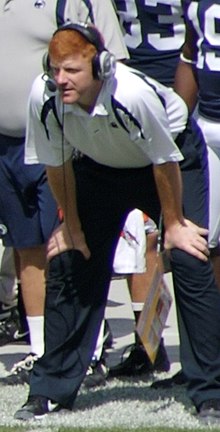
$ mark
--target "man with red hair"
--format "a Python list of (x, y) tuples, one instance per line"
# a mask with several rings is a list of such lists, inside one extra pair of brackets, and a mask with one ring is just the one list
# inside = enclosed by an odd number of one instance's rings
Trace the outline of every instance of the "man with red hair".
[[(179, 267), (185, 269), (188, 255), (192, 257), (191, 264), (199, 276), (199, 282), (205, 286), (203, 308), (209, 309), (209, 314), (204, 310), (204, 322), (199, 321), (201, 332), (206, 328), (206, 316), (219, 316), (220, 294), (216, 287), (208, 255), (206, 221), (205, 217), (200, 225), (187, 219), (182, 211), (182, 185), (179, 163), (183, 158), (178, 148), (185, 138), (188, 115), (186, 105), (174, 91), (115, 60), (114, 56), (104, 46), (98, 30), (78, 23), (66, 25), (57, 30), (50, 41), (48, 63), (57, 91), (52, 94), (40, 75), (34, 82), (30, 97), (26, 144), (27, 148), (27, 161), (43, 162), (46, 166), (48, 180), (54, 196), (64, 213), (64, 222), (55, 231), (48, 243), (47, 254), (49, 265), (47, 283), (45, 313), (45, 334), (46, 342), (45, 353), (34, 366), (31, 376), (28, 400), (15, 414), (15, 419), (26, 420), (40, 417), (52, 411), (62, 408), (72, 409), (77, 393), (84, 378), (93, 354), (100, 325), (103, 318), (111, 275), (114, 254), (118, 239), (128, 214), (133, 208), (139, 208), (146, 213), (157, 223), (162, 208), (165, 231), (165, 249), (171, 249), (174, 258), (173, 272), (179, 278)], [(206, 201), (208, 187), (206, 173), (201, 170), (197, 176)], [(220, 336), (220, 322), (215, 317), (219, 332), (214, 333), (210, 343), (218, 345)], [(205, 169), (207, 162), (205, 144), (200, 163)], [(213, 394), (220, 391), (217, 385), (213, 387)], [(207, 398), (206, 392), (201, 391), (200, 398)], [(187, 216), (191, 214), (186, 205)]]

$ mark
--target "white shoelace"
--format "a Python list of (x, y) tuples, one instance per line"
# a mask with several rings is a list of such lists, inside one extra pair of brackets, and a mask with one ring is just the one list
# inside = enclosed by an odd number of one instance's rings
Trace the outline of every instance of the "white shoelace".
[(21, 371), (22, 369), (27, 371), (31, 371), (35, 362), (36, 361), (38, 360), (38, 356), (34, 354), (28, 354), (27, 357), (26, 357), (20, 361), (14, 364), (14, 365), (11, 370), (12, 375), (13, 373), (15, 374)]

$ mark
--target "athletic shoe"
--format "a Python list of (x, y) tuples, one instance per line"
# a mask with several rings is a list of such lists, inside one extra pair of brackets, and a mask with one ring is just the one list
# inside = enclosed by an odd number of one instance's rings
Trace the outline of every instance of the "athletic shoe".
[(209, 399), (211, 400), (204, 401), (197, 410), (198, 412), (198, 416), (203, 420), (209, 421), (216, 420), (219, 422), (220, 418), (220, 399)]
[(42, 396), (31, 396), (31, 394), (28, 398), (26, 403), (18, 410), (16, 412), (14, 416), (14, 419), (22, 420), (25, 421), (35, 419), (39, 419), (46, 415), (46, 414), (60, 410), (61, 408), (58, 403), (55, 403), (51, 401), (47, 398)]
[(10, 317), (11, 315), (12, 310), (15, 306), (14, 305), (10, 305), (2, 302), (0, 302), (0, 321), (2, 321)]
[(182, 370), (181, 370), (176, 373), (176, 374), (169, 378), (161, 380), (155, 381), (156, 382), (152, 383), (151, 388), (158, 389), (164, 389), (171, 388), (176, 385), (179, 386), (183, 386), (187, 384), (187, 381), (185, 375), (184, 375)]
[(13, 385), (22, 384), (22, 385), (26, 383), (29, 384), (30, 378), (30, 372), (32, 371), (34, 363), (38, 360), (37, 354), (29, 353), (26, 357), (17, 363), (15, 363), (8, 376), (2, 377), (0, 377), (0, 385)]
[(109, 377), (128, 376), (137, 376), (151, 373), (154, 371), (162, 372), (169, 371), (170, 367), (170, 363), (165, 349), (163, 344), (163, 340), (161, 340), (155, 362), (156, 363), (152, 364), (145, 350), (143, 345), (141, 343), (137, 343), (133, 345), (129, 355), (126, 360), (115, 366), (109, 369)]
[(106, 384), (106, 379), (108, 375), (108, 369), (103, 359), (98, 360), (92, 360), (92, 361), (87, 371), (86, 375), (84, 379), (83, 384), (86, 388), (92, 388), (97, 386), (101, 386)]
[(10, 343), (27, 342), (28, 344), (29, 340), (29, 332), (25, 330), (23, 330), (21, 324), (20, 320), (19, 313), (16, 307), (15, 307), (13, 308), (12, 308), (10, 316), (5, 320), (4, 321), (0, 321), (0, 346), (3, 346)]

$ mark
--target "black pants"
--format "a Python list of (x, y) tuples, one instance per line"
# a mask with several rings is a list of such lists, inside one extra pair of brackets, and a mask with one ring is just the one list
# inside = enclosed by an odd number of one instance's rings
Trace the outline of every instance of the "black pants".
[[(47, 287), (45, 317), (46, 331), (46, 353), (34, 366), (30, 386), (30, 394), (46, 396), (71, 409), (78, 390), (88, 368), (96, 343), (99, 328), (104, 313), (112, 271), (113, 258), (119, 235), (128, 213), (135, 208), (143, 209), (157, 224), (160, 212), (160, 207), (151, 167), (135, 169), (114, 169), (102, 166), (85, 157), (74, 163), (77, 186), (77, 196), (79, 212), (86, 239), (91, 252), (91, 259), (86, 261), (79, 251), (68, 251), (52, 259), (47, 280)], [(204, 263), (175, 248), (172, 252), (172, 265), (178, 312), (181, 347), (181, 359), (184, 371), (190, 381), (189, 394), (197, 407), (202, 401), (212, 398), (220, 398), (220, 295), (215, 284), (210, 262)], [(195, 153), (191, 155), (191, 164), (183, 164), (184, 202), (184, 215), (201, 226), (208, 226), (208, 184), (206, 151), (201, 146)]]

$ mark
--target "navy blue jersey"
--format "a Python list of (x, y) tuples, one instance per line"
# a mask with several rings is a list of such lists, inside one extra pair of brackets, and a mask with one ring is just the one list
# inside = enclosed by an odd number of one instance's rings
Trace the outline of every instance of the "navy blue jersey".
[(179, 58), (179, 54), (185, 38), (185, 28), (182, 9), (181, 0), (115, 0), (116, 6), (121, 24), (125, 33), (125, 41), (131, 57), (128, 64), (138, 69), (157, 80), (166, 85), (173, 85), (175, 71)]
[(196, 63), (199, 87), (199, 110), (201, 114), (209, 118), (220, 120), (220, 1), (205, 0), (203, 1), (191, 1), (188, 10), (187, 16), (196, 31), (198, 38), (197, 44), (198, 48), (197, 63)]

